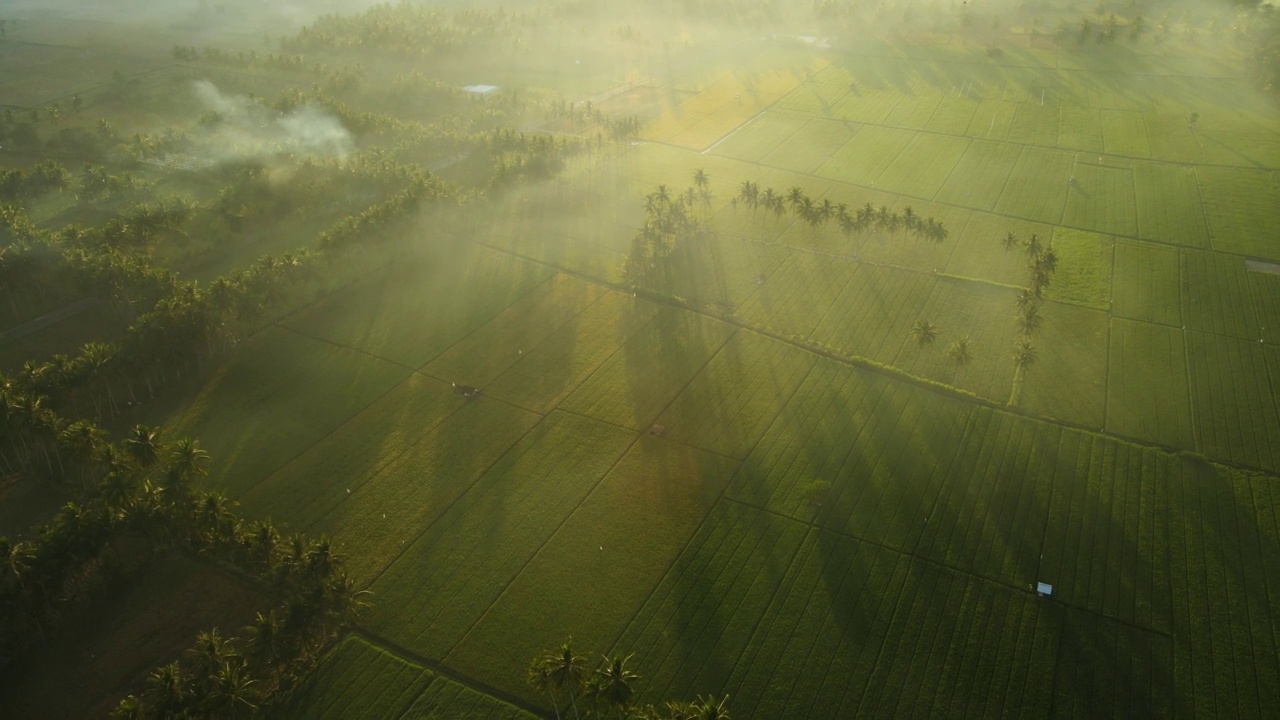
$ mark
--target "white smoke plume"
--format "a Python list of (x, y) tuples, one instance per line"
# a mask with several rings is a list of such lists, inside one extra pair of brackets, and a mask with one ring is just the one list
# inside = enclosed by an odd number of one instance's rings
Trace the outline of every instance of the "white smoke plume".
[(344, 157), (354, 149), (353, 137), (337, 118), (321, 109), (311, 106), (302, 107), (286, 114), (279, 114), (245, 96), (224, 94), (211, 82), (202, 80), (194, 83), (193, 88), (197, 99), (207, 112), (217, 113), (218, 119), (211, 127), (208, 150), (218, 160), (241, 159), (258, 156), (269, 156), (283, 152), (309, 154), (330, 157)]

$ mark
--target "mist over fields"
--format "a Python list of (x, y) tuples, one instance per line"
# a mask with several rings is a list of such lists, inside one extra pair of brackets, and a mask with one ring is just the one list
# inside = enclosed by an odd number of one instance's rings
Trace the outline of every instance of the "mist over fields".
[(1263, 717), (1280, 703), (1280, 514), (1280, 10), (1260, 2), (1125, 0), (614, 0), (315, 2), (11, 0), (0, 7), (0, 612), (0, 715), (36, 718), (454, 718)]

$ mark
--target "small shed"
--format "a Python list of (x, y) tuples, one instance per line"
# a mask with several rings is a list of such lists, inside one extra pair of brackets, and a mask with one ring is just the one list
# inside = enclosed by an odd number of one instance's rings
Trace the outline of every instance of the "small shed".
[(1039, 596), (1044, 597), (1051, 596), (1053, 589), (1052, 585), (1042, 582), (1036, 582), (1036, 591)]
[(488, 98), (497, 92), (498, 86), (492, 85), (478, 84), (472, 85), (464, 86), (463, 90), (466, 92), (482, 98)]

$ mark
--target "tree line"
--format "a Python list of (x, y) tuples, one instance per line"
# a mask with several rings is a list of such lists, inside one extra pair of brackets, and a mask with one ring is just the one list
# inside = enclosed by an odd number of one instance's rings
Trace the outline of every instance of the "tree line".
[(548, 696), (557, 720), (563, 720), (571, 711), (574, 720), (586, 717), (605, 718), (611, 714), (619, 720), (729, 720), (728, 696), (717, 698), (713, 696), (700, 697), (693, 701), (669, 701), (660, 709), (649, 705), (637, 707), (634, 702), (636, 682), (642, 678), (630, 668), (632, 655), (602, 656), (595, 666), (589, 665), (587, 658), (574, 650), (572, 638), (568, 638), (554, 649), (536, 655), (528, 666), (526, 680), (533, 689)]

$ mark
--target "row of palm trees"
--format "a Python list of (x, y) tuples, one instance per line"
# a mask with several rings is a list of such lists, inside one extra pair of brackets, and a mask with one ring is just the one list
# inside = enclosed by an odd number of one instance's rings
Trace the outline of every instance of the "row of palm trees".
[(1024, 242), (1011, 230), (1002, 240), (1006, 252), (1021, 248), (1027, 253), (1028, 286), (1018, 292), (1016, 297), (1017, 313), (1015, 321), (1021, 333), (1011, 357), (1015, 368), (1015, 380), (1009, 404), (1015, 404), (1021, 381), (1027, 370), (1037, 360), (1037, 351), (1031, 339), (1041, 326), (1043, 321), (1040, 311), (1044, 295), (1057, 268), (1057, 256), (1051, 245), (1043, 243), (1036, 233), (1031, 233)]
[(704, 209), (709, 204), (711, 196), (709, 175), (700, 168), (694, 171), (692, 184), (684, 192), (674, 193), (666, 184), (660, 184), (657, 189), (644, 197), (645, 220), (632, 241), (628, 255), (624, 258), (620, 270), (624, 285), (631, 288), (638, 288), (652, 283), (654, 274), (681, 243), (698, 237), (705, 229), (696, 209), (699, 198)]
[(19, 201), (34, 198), (56, 189), (66, 189), (70, 185), (71, 175), (62, 165), (52, 160), (46, 160), (27, 168), (0, 168), (0, 202)]
[(816, 231), (828, 222), (835, 221), (846, 238), (872, 231), (893, 236), (904, 231), (920, 239), (941, 243), (947, 239), (949, 232), (942, 222), (931, 217), (922, 218), (909, 205), (900, 212), (892, 211), (885, 205), (875, 207), (870, 202), (852, 212), (847, 203), (833, 203), (828, 197), (816, 202), (796, 185), (782, 194), (769, 187), (761, 191), (757, 183), (743, 180), (733, 201), (734, 207), (745, 204), (755, 213), (759, 208), (780, 218), (789, 210), (798, 219)]
[(629, 667), (633, 655), (603, 657), (594, 669), (589, 668), (587, 658), (575, 651), (571, 637), (554, 649), (534, 656), (527, 670), (527, 681), (534, 690), (548, 695), (557, 719), (561, 720), (571, 711), (575, 720), (585, 717), (605, 718), (610, 713), (620, 720), (731, 720), (727, 708), (728, 698), (701, 697), (692, 702), (675, 701), (667, 703), (662, 711), (651, 706), (634, 707), (635, 682), (642, 678)]

